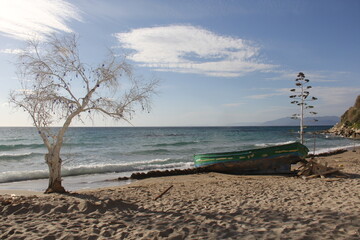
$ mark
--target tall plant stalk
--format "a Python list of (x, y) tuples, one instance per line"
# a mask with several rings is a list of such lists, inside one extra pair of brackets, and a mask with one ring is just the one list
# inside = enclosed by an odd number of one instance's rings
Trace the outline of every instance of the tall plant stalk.
[[(300, 113), (298, 114), (293, 114), (292, 119), (300, 119), (300, 132), (299, 130), (300, 137), (300, 141), (303, 145), (304, 143), (304, 116), (306, 112), (307, 109), (312, 109), (315, 107), (313, 106), (308, 104), (308, 102), (317, 100), (317, 98), (316, 97), (312, 97), (308, 96), (310, 95), (309, 89), (313, 88), (309, 85), (310, 80), (305, 78), (305, 74), (301, 72), (299, 72), (296, 79), (295, 80), (295, 84), (298, 88), (299, 89), (294, 89), (296, 88), (289, 90), (295, 95), (290, 95), (290, 98), (295, 99), (290, 103), (300, 106)], [(309, 114), (314, 115), (318, 114), (316, 113), (318, 112), (310, 111), (309, 111)], [(314, 121), (319, 121), (316, 119), (314, 119)]]

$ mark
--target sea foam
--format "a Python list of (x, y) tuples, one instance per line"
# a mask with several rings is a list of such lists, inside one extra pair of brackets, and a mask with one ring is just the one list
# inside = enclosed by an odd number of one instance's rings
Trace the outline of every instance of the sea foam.
[[(70, 167), (66, 167), (66, 166), (62, 168), (62, 176), (77, 176), (95, 174), (114, 173), (118, 173), (142, 171), (148, 171), (158, 169), (167, 169), (182, 168), (191, 166), (193, 162), (175, 162), (170, 159), (154, 159), (147, 161), (142, 161), (127, 163), (114, 164), (82, 165)], [(19, 181), (32, 180), (48, 178), (48, 170), (31, 170), (29, 171), (10, 171), (1, 173), (0, 178), (0, 183)]]

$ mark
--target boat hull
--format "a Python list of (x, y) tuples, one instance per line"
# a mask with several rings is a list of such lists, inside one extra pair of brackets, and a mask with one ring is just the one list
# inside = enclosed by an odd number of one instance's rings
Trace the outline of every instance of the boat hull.
[(233, 152), (214, 153), (198, 154), (194, 155), (195, 166), (205, 168), (209, 171), (238, 174), (262, 174), (283, 173), (287, 173), (291, 172), (291, 164), (294, 164), (304, 159), (307, 155), (308, 151), (307, 147), (299, 143), (295, 142), (295, 143), (288, 144), (264, 148)]

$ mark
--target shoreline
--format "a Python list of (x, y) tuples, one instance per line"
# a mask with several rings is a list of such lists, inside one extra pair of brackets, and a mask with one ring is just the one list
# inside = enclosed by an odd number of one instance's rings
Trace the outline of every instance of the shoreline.
[[(122, 172), (117, 172), (85, 174), (81, 175), (69, 176), (63, 175), (63, 181), (65, 189), (72, 191), (101, 188), (100, 187), (114, 186), (127, 184), (129, 183), (122, 183), (118, 184), (112, 180), (117, 179), (129, 179), (132, 174), (137, 173), (148, 172), (153, 171), (157, 172), (162, 171), (171, 171), (176, 170), (189, 169), (189, 167), (184, 165), (184, 168), (176, 168), (154, 169), (146, 171)], [(9, 190), (13, 189), (16, 190), (35, 191), (40, 192), (45, 191), (47, 184), (48, 178), (43, 178), (39, 179), (32, 179), (17, 181), (12, 181), (0, 183), (0, 190)], [(347, 146), (335, 147), (332, 148), (320, 149), (316, 151), (316, 155), (320, 155), (339, 151), (345, 149), (351, 152), (354, 147), (352, 144)], [(309, 155), (311, 157), (313, 151), (310, 148)], [(355, 145), (357, 149), (360, 148), (360, 143)]]
[(136, 181), (122, 186), (76, 191), (66, 194), (48, 194), (20, 196), (1, 195), (0, 208), (1, 214), (0, 239), (29, 239), (40, 238), (55, 239), (77, 238), (82, 239), (112, 238), (120, 239), (273, 239), (359, 239), (360, 231), (360, 148), (356, 148), (356, 152), (348, 151), (337, 155), (316, 157), (322, 163), (328, 162), (329, 166), (342, 167), (342, 171), (351, 175), (347, 178), (333, 178), (325, 179), (319, 178), (307, 180), (291, 176), (261, 175), (231, 175), (216, 173), (211, 173), (151, 178)]

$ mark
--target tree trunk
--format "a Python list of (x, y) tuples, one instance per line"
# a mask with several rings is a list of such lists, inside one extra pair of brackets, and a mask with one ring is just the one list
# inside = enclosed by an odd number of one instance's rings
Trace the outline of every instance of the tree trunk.
[(50, 153), (45, 155), (45, 160), (49, 168), (49, 185), (45, 193), (64, 193), (66, 192), (63, 186), (62, 187), (61, 170), (61, 163), (62, 161), (59, 155), (60, 154), (50, 154)]

